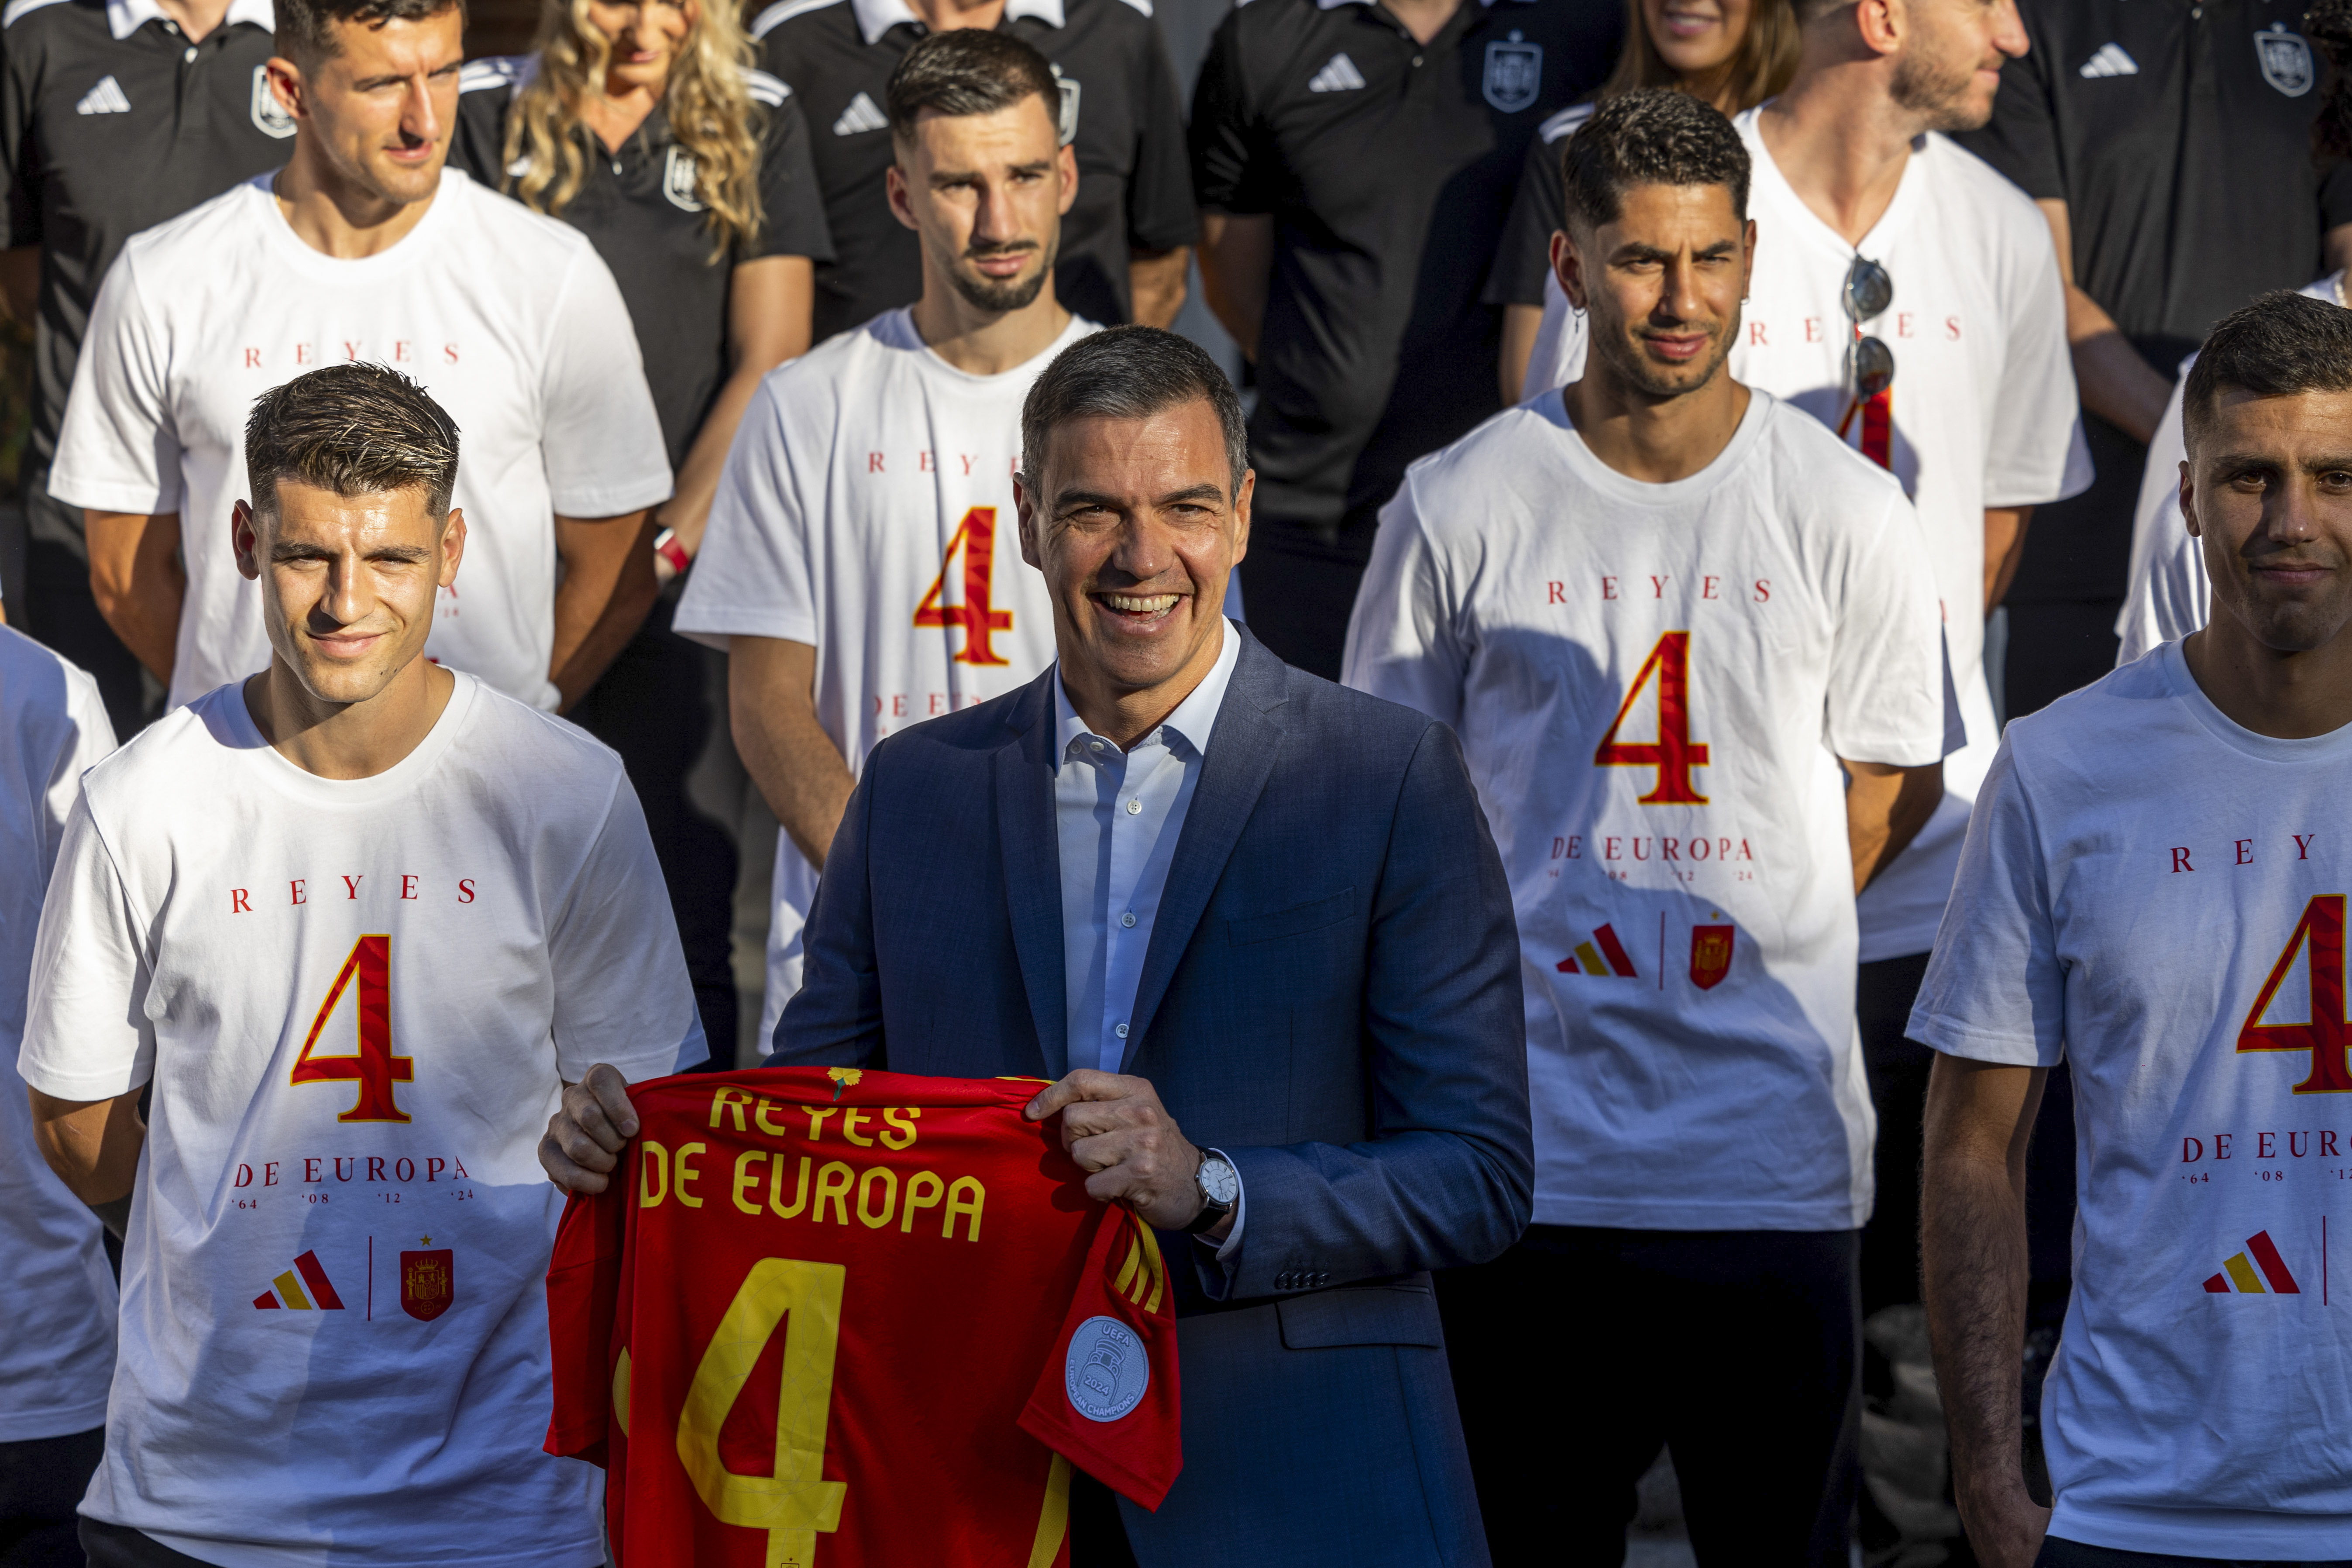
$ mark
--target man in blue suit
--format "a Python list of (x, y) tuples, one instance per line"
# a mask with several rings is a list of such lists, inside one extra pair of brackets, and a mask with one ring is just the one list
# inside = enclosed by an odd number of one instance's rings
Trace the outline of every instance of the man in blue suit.
[[(806, 982), (780, 1019), (772, 1064), (852, 1065), (939, 1076), (1051, 1077), (1028, 1114), (1055, 1116), (1095, 1197), (1127, 1201), (1195, 1266), (1177, 1269), (1185, 1470), (1156, 1514), (1087, 1482), (1072, 1494), (1074, 1564), (1480, 1565), (1487, 1562), (1427, 1270), (1491, 1258), (1518, 1237), (1530, 1214), (1531, 1146), (1516, 929), (1503, 872), (1452, 731), (1423, 716), (1287, 668), (1221, 613), (1228, 576), (1246, 548), (1252, 486), (1240, 404), (1216, 364), (1182, 338), (1140, 326), (1099, 333), (1064, 352), (1028, 395), (1018, 496), (1024, 558), (1045, 574), (1055, 605), (1057, 666), (1019, 692), (893, 735), (872, 753), (831, 851), (808, 932)], [(598, 1191), (635, 1123), (619, 1075), (601, 1067), (568, 1092), (541, 1154), (559, 1185)]]

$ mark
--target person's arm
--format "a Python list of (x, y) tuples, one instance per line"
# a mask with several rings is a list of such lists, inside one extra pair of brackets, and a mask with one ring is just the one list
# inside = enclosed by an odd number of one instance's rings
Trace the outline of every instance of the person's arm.
[(655, 527), (650, 510), (641, 510), (601, 520), (555, 516), (555, 544), (562, 577), (553, 600), (554, 633), (549, 679), (560, 692), (560, 711), (568, 709), (584, 695), (634, 635), (659, 595), (651, 546)]
[(1528, 370), (1545, 314), (1544, 307), (1513, 302), (1506, 305), (1502, 324), (1498, 371), (1501, 396), (1506, 406), (1515, 405), (1523, 398)]
[(1858, 894), (1901, 854), (1932, 816), (1943, 795), (1941, 762), (1913, 768), (1840, 759), (1848, 777), (1845, 802), (1854, 886)]
[(2149, 364), (2123, 335), (2107, 310), (2075, 284), (2068, 207), (2063, 200), (2042, 199), (2036, 202), (2049, 225), (2066, 295), (2066, 331), (2084, 406), (2145, 444), (2154, 434), (2170, 391), (2169, 383)]
[(1250, 360), (1255, 362), (1273, 268), (1273, 220), (1271, 215), (1234, 215), (1205, 210), (1201, 215), (1202, 247), (1200, 255), (1204, 297), (1212, 311)]
[(731, 731), (745, 765), (782, 828), (812, 865), (822, 870), (856, 784), (839, 746), (823, 728), (814, 709), (815, 649), (812, 645), (781, 638), (736, 635), (730, 641), (729, 691)]
[(1933, 1067), (1926, 1108), (1921, 1229), (1923, 1282), (1936, 1374), (1951, 1437), (1955, 1497), (1978, 1562), (1987, 1568), (2030, 1568), (2037, 1554), (2051, 1516), (2027, 1492), (2021, 1459), (2020, 1391), (2029, 1268), (2025, 1192), (2026, 1156), (2047, 1069), (1977, 1061), (1939, 1054)]
[(89, 1206), (119, 1238), (125, 1232), (138, 1162), (147, 1129), (139, 1110), (140, 1089), (101, 1100), (78, 1101), (58, 1099), (27, 1088), (36, 1142), (48, 1166), (75, 1196)]
[(1137, 322), (1164, 329), (1171, 327), (1185, 300), (1191, 248), (1182, 247), (1159, 253), (1131, 252), (1129, 267), (1133, 321)]
[(2013, 581), (2022, 552), (2026, 532), (2033, 507), (1988, 507), (1984, 512), (1985, 546), (1984, 578), (1985, 585), (1984, 614), (1989, 616), (2000, 603)]
[(168, 686), (175, 661), (178, 625), (186, 590), (186, 575), (179, 556), (181, 524), (177, 511), (150, 515), (85, 510), (84, 520), (93, 598), (105, 622), (147, 669)]
[(689, 558), (699, 550), (709, 510), (735, 432), (761, 379), (775, 367), (806, 352), (810, 344), (814, 266), (807, 257), (781, 255), (739, 263), (730, 279), (729, 328), (730, 371), (680, 467), (674, 497), (656, 510), (656, 528), (668, 528)]

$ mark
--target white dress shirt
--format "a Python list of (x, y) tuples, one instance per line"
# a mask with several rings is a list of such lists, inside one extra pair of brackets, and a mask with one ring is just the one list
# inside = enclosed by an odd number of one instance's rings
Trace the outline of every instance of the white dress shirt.
[[(1126, 750), (1091, 731), (1076, 712), (1056, 672), (1054, 687), (1059, 741), (1055, 792), (1061, 877), (1069, 1066), (1121, 1071), (1140, 976), (1172, 858), (1203, 769), (1212, 731), (1239, 657), (1241, 638), (1231, 627), (1221, 627), (1222, 646), (1213, 668), (1164, 721)], [(1234, 1227), (1218, 1252), (1228, 1258), (1239, 1244), (1243, 1215), (1237, 1203)]]

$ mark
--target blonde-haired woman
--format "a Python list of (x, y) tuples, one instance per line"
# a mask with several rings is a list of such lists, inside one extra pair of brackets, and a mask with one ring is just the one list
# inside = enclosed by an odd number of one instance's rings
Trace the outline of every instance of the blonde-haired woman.
[(1501, 369), (1503, 397), (1510, 404), (1570, 381), (1581, 373), (1583, 337), (1549, 267), (1549, 237), (1565, 223), (1559, 158), (1566, 140), (1591, 114), (1594, 102), (1639, 88), (1672, 88), (1704, 99), (1729, 117), (1780, 93), (1793, 77), (1798, 63), (1800, 29), (1790, 0), (1626, 0), (1627, 29), (1619, 61), (1592, 100), (1563, 110), (1543, 124), (1530, 151), (1487, 289), (1486, 301), (1504, 306)]
[(783, 83), (757, 69), (734, 5), (692, 0), (547, 0), (534, 54), (470, 62), (464, 69), (451, 164), (586, 235), (613, 272), (629, 309), (676, 476), (675, 496), (657, 510), (653, 541), (665, 593), (642, 630), (569, 716), (619, 751), (645, 806), (716, 1061), (733, 1067), (737, 1002), (730, 959), (737, 819), (747, 786), (726, 725), (725, 655), (679, 637), (669, 626), (684, 573), (699, 544), (733, 433), (761, 376), (809, 348), (814, 264), (833, 255), (801, 111)]

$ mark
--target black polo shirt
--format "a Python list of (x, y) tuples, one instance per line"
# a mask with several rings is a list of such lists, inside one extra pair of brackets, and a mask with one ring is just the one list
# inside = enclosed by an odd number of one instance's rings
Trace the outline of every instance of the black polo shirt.
[[(1055, 288), (1061, 304), (1087, 319), (1108, 323), (1131, 319), (1129, 266), (1131, 252), (1161, 252), (1194, 243), (1197, 226), (1175, 75), (1148, 0), (1009, 0), (999, 26), (1040, 50), (1062, 81), (1064, 142), (1074, 142), (1080, 181), (1075, 205), (1063, 219)], [(903, 0), (783, 0), (761, 13), (752, 26), (766, 70), (792, 84), (806, 110), (814, 158), (837, 254), (834, 265), (818, 268), (814, 333), (821, 340), (917, 300), (921, 292), (919, 244), (889, 211), (884, 180), (894, 155), (885, 117), (886, 85), (898, 62), (926, 29)]]
[(1203, 207), (1237, 215), (1272, 214), (1276, 255), (1256, 362), (1259, 399), (1251, 425), (1258, 518), (1324, 532), (1368, 525), (1413, 459), (1455, 439), (1497, 408), (1498, 313), (1480, 299), (1537, 125), (1601, 81), (1616, 58), (1624, 16), (1618, 0), (1467, 0), (1427, 46), (1419, 45), (1389, 11), (1360, 0), (1252, 0), (1221, 24), (1198, 82), (1192, 129), (1195, 184)]
[[(749, 81), (761, 142), (758, 179), (764, 221), (754, 237), (717, 256), (695, 192), (694, 159), (673, 140), (665, 112), (658, 107), (616, 153), (592, 137), (581, 190), (558, 216), (587, 236), (612, 272), (633, 320), (673, 470), (681, 466), (728, 374), (728, 310), (732, 268), (738, 263), (782, 254), (826, 259), (833, 252), (809, 158), (805, 123), (790, 89), (765, 72), (752, 71)], [(478, 59), (465, 66), (450, 160), (491, 189), (506, 189), (503, 153), (507, 113), (535, 61), (529, 56)]]
[(1566, 226), (1564, 177), (1561, 163), (1567, 140), (1591, 117), (1595, 105), (1590, 102), (1576, 104), (1544, 120), (1528, 149), (1512, 206), (1483, 298), (1490, 304), (1545, 304), (1545, 280), (1549, 275), (1549, 236)]
[[(2298, 30), (2306, 0), (2072, 0), (2022, 7), (2031, 52), (2006, 63), (1991, 123), (1958, 139), (2036, 197), (2068, 204), (2075, 280), (2168, 380), (2218, 318), (2267, 289), (2300, 288), (2324, 273), (2322, 234), (2352, 219), (2352, 168), (2315, 166), (2310, 129), (2321, 101), (2322, 60)], [(2036, 518), (2011, 599), (2020, 602), (2123, 598), (2132, 519), (2145, 449), (2094, 416), (2085, 420), (2099, 476), (2092, 490)]]
[(194, 45), (148, 0), (13, 0), (0, 26), (0, 175), (7, 184), (0, 211), (0, 248), (42, 247), (31, 442), (35, 462), (44, 469), (51, 458), (91, 305), (107, 269), (127, 239), (288, 160), (296, 126), (268, 89), (263, 66), (273, 53), (273, 11), (268, 0), (234, 0), (222, 24)]

